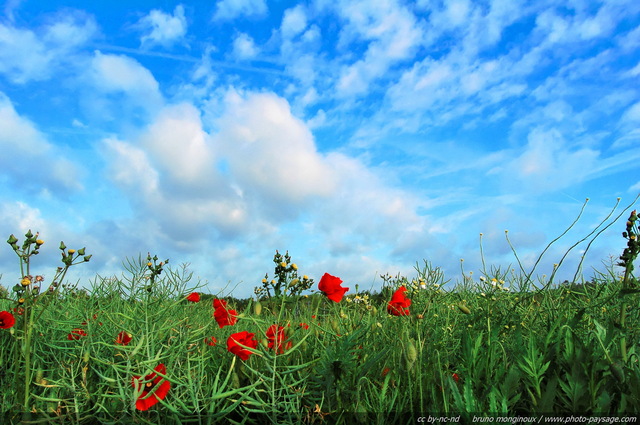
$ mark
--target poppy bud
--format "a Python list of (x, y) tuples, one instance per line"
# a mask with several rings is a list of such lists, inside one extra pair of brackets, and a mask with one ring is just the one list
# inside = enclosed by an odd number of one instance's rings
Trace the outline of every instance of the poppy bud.
[(254, 304), (254, 313), (257, 317), (258, 316), (260, 315), (262, 310), (262, 306), (260, 302), (259, 301)]
[(88, 363), (90, 359), (90, 355), (89, 351), (84, 351), (83, 356), (83, 361), (86, 363)]
[(458, 306), (459, 310), (463, 313), (468, 315), (472, 313), (471, 312), (469, 308), (465, 305), (463, 303), (459, 303)]
[(610, 364), (610, 370), (612, 374), (619, 383), (623, 383), (625, 381), (625, 377), (624, 372), (620, 364), (616, 362)]
[(35, 379), (36, 382), (40, 384), (43, 379), (43, 370), (42, 368), (38, 368), (36, 372)]
[(236, 389), (240, 388), (240, 382), (238, 374), (234, 371), (232, 374), (232, 378), (231, 387), (235, 389)]
[(334, 331), (335, 333), (339, 333), (339, 325), (337, 320), (333, 319), (330, 323), (331, 327)]
[(410, 365), (412, 365), (417, 359), (418, 354), (417, 349), (413, 341), (410, 337), (406, 345), (406, 353), (407, 359)]

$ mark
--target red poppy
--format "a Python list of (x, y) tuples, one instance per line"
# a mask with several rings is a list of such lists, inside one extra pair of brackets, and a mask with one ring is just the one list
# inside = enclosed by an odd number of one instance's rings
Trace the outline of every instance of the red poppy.
[(204, 341), (207, 345), (214, 346), (216, 345), (217, 341), (218, 340), (214, 337), (212, 336), (204, 339)]
[(218, 324), (220, 328), (233, 325), (237, 322), (237, 312), (234, 310), (226, 310), (226, 303), (224, 300), (214, 299), (213, 304), (215, 309), (214, 313), (214, 317)]
[(136, 389), (136, 393), (140, 393), (136, 402), (136, 407), (138, 410), (145, 411), (157, 404), (159, 400), (163, 400), (166, 396), (170, 388), (170, 382), (162, 376), (158, 375), (158, 374), (166, 375), (166, 368), (164, 364), (159, 364), (155, 368), (153, 373), (146, 375), (142, 380), (140, 376), (134, 376), (132, 380), (132, 386)]
[(268, 341), (268, 348), (272, 349), (278, 354), (283, 354), (285, 350), (289, 350), (292, 346), (292, 342), (288, 341), (283, 348), (283, 344), (287, 339), (284, 327), (278, 326), (274, 324), (269, 327), (266, 333)]
[(186, 298), (188, 301), (196, 303), (200, 301), (200, 294), (196, 292), (192, 292), (194, 293), (189, 294)]
[(0, 313), (0, 328), (3, 329), (7, 329), (13, 327), (15, 323), (15, 318), (12, 313), (11, 313), (7, 311), (3, 311), (1, 312)]
[(411, 300), (407, 298), (404, 294), (407, 290), (404, 286), (401, 286), (393, 295), (387, 306), (388, 313), (397, 316), (404, 316), (409, 315), (409, 307), (411, 304)]
[(335, 302), (340, 302), (344, 295), (350, 288), (344, 288), (339, 285), (343, 282), (340, 278), (331, 275), (327, 273), (325, 273), (320, 280), (318, 287), (320, 291), (324, 292), (327, 297), (331, 300)]
[(16, 307), (18, 308), (13, 308), (13, 312), (19, 315), (23, 315), (24, 313), (24, 308), (20, 307)]
[(453, 379), (456, 383), (459, 382), (459, 378), (460, 379), (458, 374), (457, 373), (453, 373), (452, 376)]
[(253, 339), (255, 335), (254, 333), (250, 333), (246, 331), (241, 332), (230, 335), (227, 341), (227, 350), (236, 355), (245, 361), (249, 358), (252, 352), (243, 347), (249, 347), (255, 349), (259, 343)]
[(115, 342), (117, 344), (126, 346), (130, 343), (132, 339), (132, 335), (129, 333), (125, 331), (121, 331), (117, 336)]
[(75, 328), (68, 334), (67, 339), (70, 340), (78, 340), (82, 337), (87, 336), (87, 334), (83, 329), (79, 328)]
[(298, 325), (304, 329), (309, 329), (309, 325), (306, 323), (300, 323), (300, 325)]
[(390, 368), (389, 367), (385, 367), (382, 372), (381, 374), (383, 378), (384, 377), (390, 372)]

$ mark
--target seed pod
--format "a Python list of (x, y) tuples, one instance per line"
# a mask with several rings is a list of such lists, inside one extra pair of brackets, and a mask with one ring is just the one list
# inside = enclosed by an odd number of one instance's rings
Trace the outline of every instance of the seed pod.
[(408, 342), (406, 344), (405, 350), (408, 362), (412, 365), (417, 359), (418, 354), (417, 349), (413, 340), (413, 339), (409, 338)]
[(262, 310), (262, 305), (258, 300), (254, 305), (254, 313), (257, 317), (258, 316), (261, 314)]
[(459, 303), (458, 306), (459, 310), (463, 313), (468, 315), (472, 313), (471, 312), (469, 308), (465, 305), (463, 303)]
[(331, 327), (335, 333), (340, 333), (339, 325), (337, 320), (333, 319), (330, 322)]
[(625, 377), (624, 372), (621, 365), (617, 362), (615, 362), (610, 364), (610, 370), (612, 374), (619, 383), (623, 383), (625, 381)]
[(234, 371), (232, 372), (231, 381), (231, 387), (235, 389), (241, 388), (240, 387), (240, 382), (238, 374)]
[(43, 370), (42, 368), (38, 368), (36, 372), (35, 379), (36, 382), (39, 383), (42, 381), (43, 377)]

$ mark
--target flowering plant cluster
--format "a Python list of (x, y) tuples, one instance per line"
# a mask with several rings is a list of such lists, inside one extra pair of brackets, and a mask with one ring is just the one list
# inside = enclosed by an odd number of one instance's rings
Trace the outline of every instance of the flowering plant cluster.
[[(264, 297), (268, 298), (275, 297), (279, 297), (284, 295), (295, 296), (300, 295), (303, 291), (308, 290), (315, 282), (306, 275), (299, 277), (298, 272), (298, 266), (292, 262), (288, 250), (283, 257), (277, 250), (273, 260), (275, 264), (274, 278), (270, 280), (267, 273), (262, 280), (262, 287), (254, 287), (254, 293), (260, 298)], [(273, 289), (273, 296), (271, 292)]]

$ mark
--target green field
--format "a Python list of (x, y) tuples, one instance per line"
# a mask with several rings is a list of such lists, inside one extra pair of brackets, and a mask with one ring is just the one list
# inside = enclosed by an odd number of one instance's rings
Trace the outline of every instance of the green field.
[[(95, 278), (87, 291), (65, 283), (74, 265), (90, 260), (84, 251), (61, 246), (62, 264), (50, 282), (31, 275), (33, 253), (48, 246), (29, 232), (21, 242), (14, 237), (8, 241), (20, 260), (20, 273), (5, 273), (2, 282), (7, 288), (0, 303), (0, 345), (0, 411), (4, 416), (2, 423), (199, 423), (418, 423), (420, 417), (439, 416), (470, 422), (474, 415), (486, 418), (560, 414), (620, 416), (640, 412), (640, 391), (638, 282), (633, 273), (633, 263), (638, 253), (636, 212), (629, 217), (621, 244), (621, 258), (587, 280), (556, 285), (552, 277), (534, 277), (533, 271), (489, 268), (449, 284), (441, 271), (426, 261), (416, 264), (415, 276), (382, 276), (382, 291), (373, 293), (352, 288), (339, 302), (330, 299), (311, 278), (300, 278), (290, 257), (276, 256), (274, 277), (266, 277), (255, 298), (242, 300), (202, 293), (186, 267), (173, 268), (153, 257), (126, 260), (121, 276)], [(407, 303), (397, 316), (388, 306), (398, 288), (406, 288)], [(228, 342), (242, 332), (253, 334), (246, 348)], [(220, 319), (231, 323), (220, 328)]]

